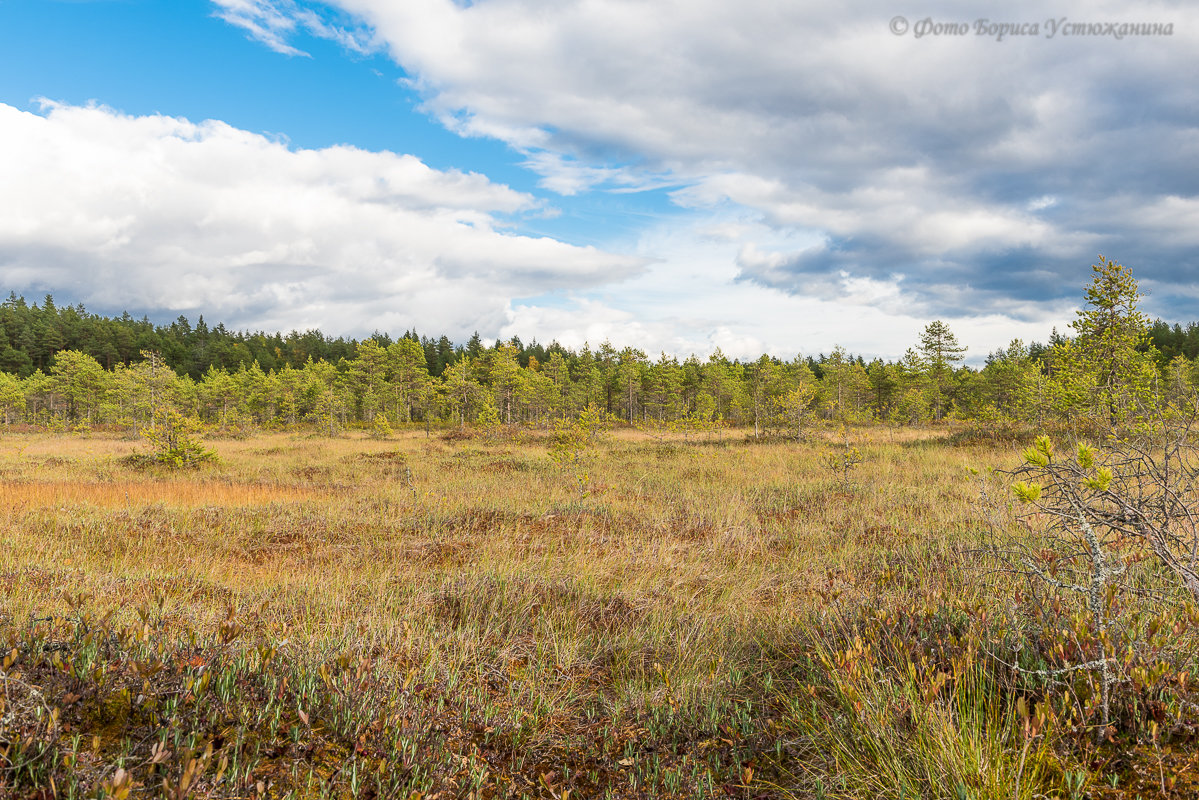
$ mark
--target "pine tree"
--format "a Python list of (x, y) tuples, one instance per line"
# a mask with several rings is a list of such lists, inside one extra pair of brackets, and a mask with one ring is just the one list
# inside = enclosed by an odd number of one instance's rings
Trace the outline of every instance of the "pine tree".
[(23, 411), (25, 406), (25, 391), (21, 381), (16, 376), (0, 371), (0, 408), (3, 412), (3, 420), (5, 425), (10, 424), (16, 412)]
[(962, 360), (968, 348), (959, 344), (956, 337), (945, 323), (937, 320), (928, 324), (921, 335), (920, 350), (923, 357), (931, 372), (936, 373), (951, 369), (952, 365)]
[(407, 422), (412, 422), (414, 409), (422, 409), (430, 394), (430, 380), (426, 355), (420, 344), (410, 337), (406, 337), (389, 346), (386, 351), (386, 360), (397, 408), (397, 418)]
[(62, 350), (55, 355), (50, 373), (53, 380), (53, 388), (67, 400), (67, 417), (73, 422), (85, 421), (90, 423), (94, 413), (98, 408), (109, 375), (94, 358), (87, 354), (76, 350)]
[(1086, 291), (1087, 306), (1080, 310), (1072, 326), (1077, 334), (1077, 346), (1083, 362), (1093, 373), (1096, 405), (1103, 410), (1112, 426), (1117, 425), (1138, 402), (1144, 403), (1148, 398), (1154, 371), (1145, 354), (1139, 351), (1147, 341), (1148, 319), (1137, 308), (1141, 295), (1131, 270), (1100, 255), (1098, 264), (1092, 265), (1093, 281)]
[(481, 356), (484, 349), (481, 338), (477, 330), (476, 330), (469, 339), (466, 348), (466, 352), (469, 357), (473, 359), (477, 359)]
[(962, 360), (968, 348), (959, 344), (956, 337), (945, 323), (937, 319), (927, 325), (920, 337), (920, 350), (931, 380), (932, 398), (935, 415), (938, 420), (943, 416), (949, 401), (948, 390), (954, 364)]

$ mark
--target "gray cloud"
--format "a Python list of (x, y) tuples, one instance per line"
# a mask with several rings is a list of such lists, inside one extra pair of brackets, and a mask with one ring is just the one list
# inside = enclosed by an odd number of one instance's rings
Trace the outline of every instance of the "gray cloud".
[[(638, 4), (607, 0), (586, 3), (494, 0), (465, 5), (442, 0), (338, 0), (331, 4), (368, 27), (424, 94), (426, 109), (463, 134), (497, 137), (524, 151), (549, 188), (571, 194), (592, 187), (675, 181), (691, 187), (675, 195), (681, 204), (704, 209), (731, 202), (753, 210), (780, 235), (813, 234), (830, 244), (761, 263), (741, 262), (741, 279), (789, 293), (845, 294), (842, 274), (885, 284), (899, 271), (908, 301), (933, 312), (1022, 314), (1029, 306), (1057, 307), (1099, 252), (1130, 262), (1155, 290), (1151, 305), (1160, 313), (1186, 313), (1168, 287), (1188, 285), (1199, 238), (1194, 209), (1199, 188), (1199, 92), (1190, 77), (1199, 70), (1199, 11), (1184, 3), (1062, 2), (1051, 13), (1070, 22), (1172, 24), (1172, 36), (1050, 36), (1043, 5), (1016, 1), (992, 12), (1011, 22), (1038, 22), (1040, 36), (894, 36), (887, 27), (897, 8), (874, 2), (779, 3), (774, 0), (692, 0)], [(948, 2), (932, 2), (910, 18), (972, 24), (980, 15)], [(296, 19), (293, 4), (255, 3)]]

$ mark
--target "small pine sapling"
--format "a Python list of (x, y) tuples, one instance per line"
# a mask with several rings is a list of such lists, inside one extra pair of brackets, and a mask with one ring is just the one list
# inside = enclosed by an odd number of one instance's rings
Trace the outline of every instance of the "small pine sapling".
[(498, 410), (491, 402), (485, 402), (476, 417), (476, 424), (481, 430), (487, 438), (493, 438), (499, 431), (502, 425), (502, 421)]
[(590, 469), (594, 454), (594, 446), (609, 424), (608, 415), (593, 404), (589, 404), (571, 423), (561, 422), (555, 428), (553, 441), (549, 454), (552, 461), (571, 472), (580, 498), (586, 498), (592, 491)]
[(387, 418), (386, 414), (379, 413), (374, 416), (370, 435), (373, 439), (386, 439), (393, 434), (393, 430)]
[(214, 452), (205, 448), (195, 437), (202, 429), (202, 425), (197, 419), (183, 415), (177, 409), (168, 406), (161, 408), (155, 413), (152, 426), (142, 430), (142, 435), (151, 446), (151, 458), (161, 464), (176, 468), (194, 468), (207, 461), (215, 460), (216, 456)]
[(850, 473), (864, 461), (860, 449), (850, 444), (846, 428), (842, 425), (839, 432), (842, 442), (823, 454), (823, 462), (839, 479), (843, 491), (849, 492), (851, 487), (850, 480)]

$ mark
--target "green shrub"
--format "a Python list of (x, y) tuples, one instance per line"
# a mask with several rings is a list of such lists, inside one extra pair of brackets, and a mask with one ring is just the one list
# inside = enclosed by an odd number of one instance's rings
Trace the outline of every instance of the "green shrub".
[(202, 424), (195, 418), (185, 416), (175, 409), (167, 407), (154, 414), (152, 425), (142, 431), (142, 435), (151, 446), (151, 458), (161, 464), (176, 468), (194, 468), (205, 462), (213, 460), (217, 457), (214, 452), (203, 447), (195, 436), (202, 428)]

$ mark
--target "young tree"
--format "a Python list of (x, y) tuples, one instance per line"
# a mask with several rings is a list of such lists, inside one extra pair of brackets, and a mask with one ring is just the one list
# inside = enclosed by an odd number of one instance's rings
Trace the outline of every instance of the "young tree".
[(963, 360), (967, 347), (959, 345), (956, 337), (945, 323), (937, 319), (927, 325), (920, 337), (920, 351), (927, 368), (933, 393), (933, 406), (936, 419), (941, 419), (948, 405), (948, 390), (953, 371), (953, 365)]
[(1147, 404), (1155, 374), (1151, 359), (1137, 349), (1147, 342), (1148, 319), (1137, 308), (1141, 295), (1131, 270), (1100, 255), (1098, 265), (1092, 265), (1093, 281), (1086, 291), (1087, 306), (1080, 310), (1072, 326), (1077, 333), (1077, 346), (1083, 363), (1093, 374), (1096, 405), (1104, 411), (1112, 427), (1128, 418), (1135, 406)]
[(551, 352), (542, 372), (553, 385), (553, 394), (549, 403), (549, 409), (556, 416), (564, 420), (569, 410), (572, 387), (567, 363), (561, 352)]
[(397, 417), (406, 422), (412, 422), (414, 408), (423, 408), (431, 389), (425, 352), (419, 343), (409, 338), (404, 338), (387, 347), (387, 362), (397, 406)]
[(75, 422), (82, 420), (91, 422), (94, 411), (99, 407), (108, 376), (99, 363), (88, 354), (74, 350), (62, 350), (54, 355), (53, 362), (50, 373), (55, 391), (66, 399), (68, 419)]
[(771, 388), (778, 383), (781, 370), (768, 355), (763, 354), (759, 359), (747, 368), (748, 395), (753, 417), (755, 439), (759, 437), (764, 423), (768, 422), (772, 405)]
[(822, 364), (823, 370), (822, 386), (825, 406), (832, 417), (842, 422), (859, 420), (868, 401), (871, 387), (865, 368), (850, 356), (839, 344)]
[(620, 402), (624, 404), (626, 417), (629, 423), (633, 423), (637, 413), (637, 405), (642, 393), (642, 378), (645, 367), (646, 354), (637, 348), (626, 347), (620, 351), (616, 371), (616, 381), (619, 386), (619, 392)]
[(172, 391), (177, 377), (158, 353), (153, 351), (142, 351), (143, 360), (127, 370), (128, 385), (126, 389), (130, 398), (135, 421), (147, 425), (152, 429), (156, 427), (165, 409), (172, 401)]
[(334, 436), (346, 420), (346, 410), (350, 403), (345, 391), (343, 377), (334, 365), (326, 361), (314, 361), (310, 358), (304, 369), (307, 385), (305, 391), (310, 418), (318, 428)]
[(801, 382), (789, 391), (776, 398), (775, 402), (778, 414), (783, 424), (792, 438), (798, 441), (806, 435), (811, 421), (815, 414), (815, 406), (819, 392), (816, 382), (813, 380)]
[(519, 414), (518, 406), (527, 397), (527, 382), (518, 360), (519, 351), (516, 345), (499, 343), (497, 347), (489, 351), (485, 356), (488, 382), (492, 390), (495, 406), (503, 422), (510, 424), (515, 410)]
[(746, 387), (743, 380), (741, 367), (728, 359), (718, 346), (702, 367), (702, 380), (701, 389), (710, 395), (716, 404), (717, 417), (722, 420), (729, 420), (742, 417), (742, 410), (750, 406), (750, 399), (745, 395)]
[(387, 363), (387, 350), (374, 339), (367, 339), (359, 344), (357, 358), (349, 363), (350, 385), (360, 405), (363, 420), (368, 423), (373, 423), (376, 415), (380, 413), (386, 414), (385, 407), (388, 386), (386, 381)]
[(21, 380), (14, 375), (4, 372), (0, 372), (0, 407), (3, 411), (4, 424), (7, 425), (11, 423), (14, 412), (25, 409), (25, 394)]
[(896, 366), (875, 358), (866, 368), (867, 375), (870, 385), (870, 405), (877, 419), (883, 420), (888, 418), (896, 398), (898, 385)]
[(927, 422), (932, 418), (930, 380), (927, 365), (914, 348), (908, 348), (903, 358), (892, 367), (894, 381), (893, 400), (888, 409), (888, 418), (895, 423), (903, 425), (917, 425)]
[(1184, 355), (1177, 355), (1163, 368), (1163, 389), (1164, 399), (1174, 407), (1184, 407), (1196, 388), (1196, 363), (1187, 360)]
[(243, 364), (234, 376), (238, 387), (239, 405), (259, 424), (266, 422), (272, 414), (273, 399), (269, 377), (262, 369), (257, 361), (253, 361), (247, 369)]
[(165, 405), (155, 412), (152, 425), (142, 431), (142, 435), (151, 446), (153, 459), (163, 465), (175, 468), (194, 468), (205, 462), (215, 460), (216, 454), (202, 445), (196, 437), (202, 426), (198, 419), (183, 414), (172, 405)]
[(444, 402), (451, 415), (457, 417), (460, 428), (465, 428), (468, 419), (474, 418), (480, 400), (484, 393), (483, 387), (474, 379), (475, 363), (472, 357), (464, 356), (446, 368), (443, 378)]
[(646, 369), (646, 392), (643, 402), (643, 406), (648, 415), (661, 427), (678, 419), (682, 413), (682, 400), (683, 372), (676, 358), (667, 355), (663, 352), (657, 362)]
[(232, 418), (237, 418), (238, 400), (238, 386), (232, 375), (228, 372), (211, 365), (198, 387), (199, 398), (206, 417), (222, 426), (228, 425)]
[(273, 381), (275, 400), (275, 420), (285, 428), (295, 425), (302, 410), (301, 406), (305, 389), (303, 372), (292, 368), (290, 364), (284, 363), (283, 367), (273, 373)]
[(1039, 366), (1030, 359), (1028, 349), (1020, 339), (1014, 339), (1005, 350), (999, 350), (991, 354), (982, 373), (976, 405), (981, 406), (980, 411), (987, 410), (1000, 419), (1008, 421), (1035, 417), (1036, 407), (1028, 402), (1034, 395), (1032, 391), (1040, 374)]
[(576, 405), (580, 408), (592, 403), (605, 404), (606, 390), (603, 373), (589, 345), (585, 342), (573, 369), (575, 382), (577, 387)]

